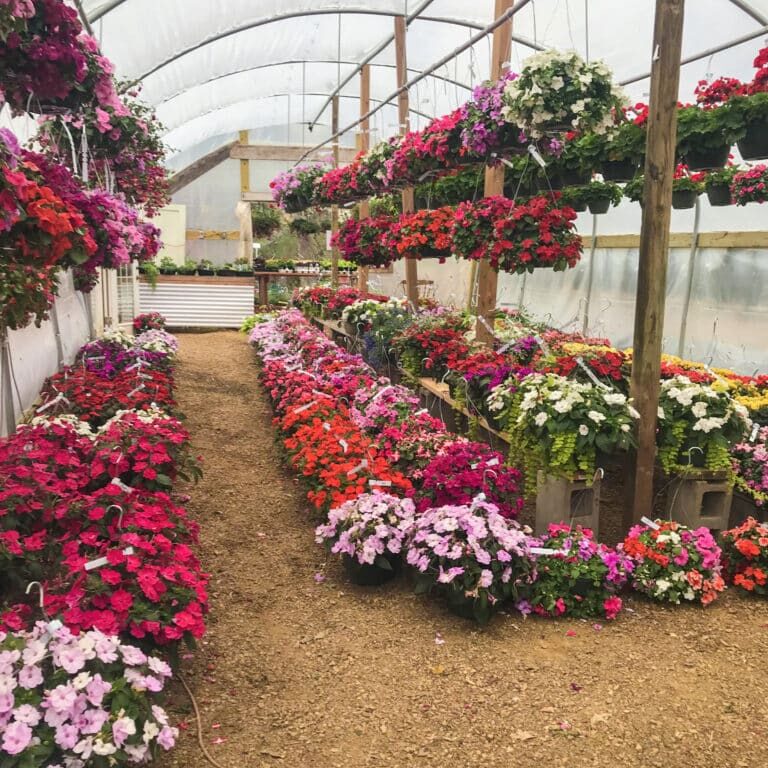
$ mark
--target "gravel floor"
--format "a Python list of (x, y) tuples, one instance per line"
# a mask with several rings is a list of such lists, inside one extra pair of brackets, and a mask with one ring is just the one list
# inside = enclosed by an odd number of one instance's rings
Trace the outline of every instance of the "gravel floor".
[[(197, 448), (205, 459), (205, 478), (191, 493), (190, 510), (202, 522), (202, 560), (212, 574), (210, 630), (195, 657), (184, 660), (184, 669), (203, 712), (205, 742), (217, 761), (228, 768), (283, 766), (287, 768), (487, 768), (521, 766), (711, 768), (763, 768), (768, 762), (767, 666), (768, 604), (729, 593), (708, 609), (658, 607), (638, 599), (629, 600), (631, 610), (611, 625), (498, 616), (484, 632), (450, 615), (438, 604), (413, 596), (402, 582), (371, 590), (350, 585), (335, 562), (325, 567), (324, 550), (313, 543), (312, 525), (300, 490), (280, 464), (268, 403), (258, 386), (254, 358), (243, 337), (231, 332), (180, 335), (179, 397)], [(179, 694), (173, 708), (184, 729), (178, 747), (161, 761), (163, 768), (205, 766), (187, 701)]]

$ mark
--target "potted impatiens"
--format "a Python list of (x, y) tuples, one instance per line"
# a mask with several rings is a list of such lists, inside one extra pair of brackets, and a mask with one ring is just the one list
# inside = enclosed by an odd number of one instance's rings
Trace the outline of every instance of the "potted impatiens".
[(736, 144), (743, 159), (747, 161), (759, 160), (768, 158), (768, 92), (754, 92), (749, 95), (736, 95), (729, 99), (723, 108), (728, 114), (732, 122), (741, 127), (742, 133)]
[(676, 522), (658, 520), (634, 526), (618, 549), (634, 561), (632, 587), (656, 601), (677, 604), (684, 602), (695, 602), (705, 606), (715, 600), (726, 586), (722, 577), (721, 551), (708, 528), (702, 527), (693, 530)]
[(504, 421), (512, 446), (512, 455), (525, 466), (529, 493), (535, 489), (538, 471), (572, 480), (583, 477), (591, 480), (596, 471), (597, 453), (612, 454), (629, 450), (633, 444), (633, 431), (638, 414), (625, 394), (591, 383), (583, 383), (554, 374), (533, 373), (519, 380), (515, 378), (493, 389), (488, 405)]
[(675, 209), (689, 209), (694, 207), (697, 199), (704, 189), (703, 174), (697, 173), (692, 175), (688, 173), (688, 169), (683, 166), (678, 166), (673, 179), (672, 206)]
[(666, 474), (673, 474), (689, 470), (693, 467), (705, 468), (711, 471), (731, 472), (730, 447), (743, 440), (748, 433), (751, 425), (746, 408), (734, 400), (727, 391), (703, 384), (692, 382), (688, 376), (677, 375), (661, 382), (657, 433), (658, 459)]
[(328, 522), (317, 527), (315, 533), (317, 543), (325, 543), (331, 553), (341, 555), (343, 564), (351, 579), (357, 584), (365, 586), (380, 585), (392, 579), (399, 572), (402, 562), (401, 555), (407, 537), (414, 522), (415, 510), (413, 500), (400, 498), (381, 492), (363, 494), (329, 511)]
[(476, 498), (471, 504), (443, 506), (427, 510), (415, 520), (407, 546), (406, 562), (416, 570), (416, 594), (433, 592), (445, 598), (451, 611), (462, 617), (473, 619), (485, 625), (493, 613), (509, 600), (518, 598), (522, 586), (527, 584), (531, 577), (531, 562), (528, 531), (514, 521), (505, 519), (494, 505)]
[(731, 449), (734, 470), (736, 474), (733, 507), (734, 513), (739, 508), (742, 517), (747, 516), (742, 512), (746, 511), (753, 516), (761, 516), (768, 505), (768, 427), (763, 427), (750, 435), (752, 439), (737, 443)]
[(505, 464), (503, 455), (493, 450), (484, 443), (468, 442), (459, 442), (446, 446), (424, 469), (421, 486), (417, 499), (417, 508), (420, 513), (428, 509), (448, 504), (461, 505), (470, 503), (481, 492), (485, 500), (496, 506), (499, 513), (506, 518), (516, 518), (523, 509), (522, 478), (520, 471)]
[(374, 218), (348, 219), (332, 237), (331, 244), (337, 247), (344, 258), (357, 265), (384, 268), (390, 265), (398, 256), (397, 250), (393, 250), (387, 243), (385, 236), (394, 223), (393, 219), (387, 216), (380, 216)]
[[(625, 116), (628, 118), (609, 131), (603, 142), (603, 152), (598, 169), (606, 181), (619, 182), (626, 182), (631, 180), (636, 174), (644, 159), (647, 135), (646, 137), (645, 120), (647, 109), (644, 104), (638, 104)], [(593, 134), (588, 134), (579, 141), (581, 145), (594, 141)]]
[(143, 765), (156, 754), (158, 746), (165, 750), (173, 748), (179, 731), (170, 726), (168, 716), (155, 700), (172, 674), (170, 666), (157, 656), (148, 656), (137, 647), (123, 642), (120, 638), (94, 630), (75, 635), (58, 623), (38, 622), (30, 632), (0, 633), (0, 655), (3, 661), (4, 702), (7, 706), (3, 718), (0, 763), (5, 766), (106, 765)]
[(768, 196), (768, 165), (758, 164), (747, 170), (741, 171), (734, 175), (731, 185), (731, 193), (736, 204), (742, 206), (752, 202), (764, 203)]
[(620, 111), (626, 100), (622, 90), (612, 83), (610, 71), (602, 61), (585, 62), (577, 53), (548, 50), (529, 57), (518, 77), (507, 82), (504, 92), (504, 118), (517, 126), (528, 136), (534, 139), (571, 130), (583, 132), (605, 133), (614, 121), (614, 113)]
[(760, 522), (752, 516), (736, 527), (722, 532), (721, 537), (724, 569), (728, 579), (735, 586), (747, 592), (762, 595), (768, 594), (768, 523)]
[(453, 244), (452, 237), (454, 212), (452, 208), (447, 206), (431, 210), (426, 209), (401, 215), (382, 235), (383, 246), (398, 258), (403, 257), (420, 259), (427, 258), (435, 258), (443, 262), (451, 253)]
[(550, 196), (538, 196), (521, 204), (497, 197), (487, 198), (476, 203), (464, 203), (457, 208), (453, 233), (453, 248), (457, 256), (474, 260), (487, 259), (494, 270), (520, 274), (539, 268), (550, 268), (558, 272), (575, 266), (581, 256), (582, 242), (574, 227), (576, 212), (567, 206), (560, 207), (558, 200), (553, 201)]
[(536, 560), (536, 579), (530, 584), (525, 597), (516, 605), (521, 612), (553, 617), (564, 616), (578, 618), (596, 617), (614, 619), (623, 606), (619, 595), (634, 567), (634, 562), (623, 553), (596, 541), (591, 530), (578, 525), (550, 524), (547, 533), (534, 541), (534, 553)]

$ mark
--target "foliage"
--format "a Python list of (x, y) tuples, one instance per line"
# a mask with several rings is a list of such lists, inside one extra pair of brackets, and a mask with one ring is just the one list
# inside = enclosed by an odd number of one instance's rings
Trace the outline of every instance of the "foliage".
[(283, 222), (283, 218), (278, 209), (272, 205), (260, 203), (255, 203), (251, 205), (251, 219), (253, 232), (253, 236), (258, 239), (269, 238), (282, 227)]

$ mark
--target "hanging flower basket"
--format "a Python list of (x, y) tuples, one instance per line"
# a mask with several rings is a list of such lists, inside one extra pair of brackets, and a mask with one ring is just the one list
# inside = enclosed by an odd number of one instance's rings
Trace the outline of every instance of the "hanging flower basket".
[(746, 126), (746, 132), (743, 138), (737, 142), (738, 149), (744, 160), (748, 161), (757, 160), (768, 159), (768, 123), (751, 123)]
[(589, 201), (587, 205), (591, 214), (598, 215), (606, 214), (611, 206), (612, 201), (610, 197), (603, 198), (597, 198)]
[(625, 183), (631, 181), (637, 172), (639, 165), (631, 160), (616, 160), (618, 161), (604, 160), (600, 168), (601, 173), (606, 181)]
[(672, 194), (672, 207), (675, 209), (690, 209), (694, 207), (698, 196), (698, 192), (691, 190), (674, 190)]
[(732, 200), (730, 188), (729, 184), (713, 184), (706, 187), (706, 192), (710, 205), (716, 207), (732, 205)]
[(690, 171), (694, 171), (709, 170), (724, 167), (727, 161), (730, 150), (730, 145), (722, 145), (724, 146), (713, 148), (705, 147), (699, 150), (692, 150), (686, 156), (685, 161)]

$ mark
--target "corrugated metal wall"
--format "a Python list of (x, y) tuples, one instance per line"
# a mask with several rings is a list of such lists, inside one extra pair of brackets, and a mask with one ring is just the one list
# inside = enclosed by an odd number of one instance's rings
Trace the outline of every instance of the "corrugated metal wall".
[(240, 326), (244, 318), (254, 313), (254, 285), (224, 285), (173, 283), (159, 283), (155, 289), (145, 283), (140, 283), (140, 312), (156, 311), (165, 316), (170, 327), (208, 327), (235, 328)]

